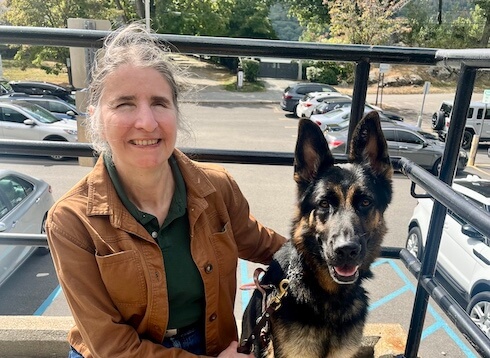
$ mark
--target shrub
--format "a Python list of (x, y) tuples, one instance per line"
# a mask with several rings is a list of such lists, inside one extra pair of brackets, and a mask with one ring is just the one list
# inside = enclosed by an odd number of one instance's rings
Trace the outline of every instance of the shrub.
[(259, 61), (251, 59), (242, 59), (241, 61), (241, 65), (243, 69), (244, 73), (244, 77), (246, 81), (251, 82), (256, 82), (258, 77), (259, 69), (260, 65)]

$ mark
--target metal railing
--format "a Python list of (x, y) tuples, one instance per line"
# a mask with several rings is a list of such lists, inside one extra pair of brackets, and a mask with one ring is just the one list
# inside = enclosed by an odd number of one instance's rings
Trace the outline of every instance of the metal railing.
[[(414, 185), (418, 185), (436, 200), (430, 222), (427, 242), (422, 263), (405, 249), (397, 247), (383, 247), (382, 257), (401, 259), (409, 270), (418, 278), (418, 282), (404, 357), (416, 358), (420, 344), (424, 320), (426, 315), (429, 296), (437, 303), (479, 354), (484, 357), (490, 357), (490, 340), (472, 321), (466, 313), (442, 287), (434, 276), (445, 216), (448, 209), (460, 216), (482, 233), (490, 237), (490, 224), (489, 215), (477, 206), (467, 202), (463, 203), (460, 196), (450, 186), (455, 173), (462, 137), (477, 70), (490, 68), (490, 49), (473, 49), (457, 50), (386, 46), (340, 45), (249, 39), (237, 39), (199, 36), (155, 35), (163, 42), (170, 44), (180, 53), (225, 56), (281, 57), (286, 58), (355, 62), (356, 66), (349, 133), (349, 139), (354, 127), (362, 117), (367, 91), (369, 72), (372, 63), (427, 65), (443, 64), (461, 67), (457, 86), (453, 110), (439, 178), (435, 177), (415, 164), (403, 158), (392, 158), (393, 167), (406, 175)], [(100, 47), (103, 39), (108, 33), (104, 31), (0, 26), (0, 43), (80, 47)], [(286, 153), (192, 149), (184, 151), (201, 161), (274, 165), (292, 165), (293, 153)], [(93, 153), (91, 146), (83, 143), (39, 142), (0, 140), (0, 154), (54, 155), (92, 157)], [(46, 245), (46, 238), (42, 235), (26, 235), (0, 234), (0, 244)], [(346, 156), (336, 156), (337, 161), (344, 161)]]

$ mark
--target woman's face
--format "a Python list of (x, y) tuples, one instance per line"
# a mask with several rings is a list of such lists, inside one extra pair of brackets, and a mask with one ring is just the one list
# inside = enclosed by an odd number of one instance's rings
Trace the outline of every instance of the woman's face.
[(156, 69), (137, 67), (129, 64), (121, 66), (106, 78), (100, 102), (100, 114), (103, 125), (103, 136), (111, 148), (114, 162), (118, 170), (132, 170), (136, 168), (147, 169), (158, 167), (167, 161), (174, 149), (176, 140), (178, 113), (172, 97), (172, 89), (166, 79)]

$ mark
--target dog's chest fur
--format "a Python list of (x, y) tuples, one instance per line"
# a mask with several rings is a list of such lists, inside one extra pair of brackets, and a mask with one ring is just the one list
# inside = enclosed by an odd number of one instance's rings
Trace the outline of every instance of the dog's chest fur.
[(288, 295), (282, 299), (280, 309), (271, 317), (272, 328), (271, 333), (273, 349), (269, 348), (265, 356), (278, 358), (289, 357), (315, 358), (322, 357), (352, 357), (358, 348), (362, 337), (362, 332), (367, 313), (367, 297), (365, 291), (359, 283), (346, 287), (341, 287), (339, 292), (330, 294), (324, 291), (318, 284), (315, 277), (301, 260), (301, 256), (289, 242), (283, 246), (277, 254), (262, 282), (277, 281), (281, 276), (289, 279)]

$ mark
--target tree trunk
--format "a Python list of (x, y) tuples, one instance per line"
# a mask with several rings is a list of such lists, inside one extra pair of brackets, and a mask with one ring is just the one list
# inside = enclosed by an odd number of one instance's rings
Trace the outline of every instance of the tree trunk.
[(490, 12), (486, 14), (486, 22), (483, 31), (481, 39), (479, 42), (480, 47), (485, 48), (487, 48), (490, 37)]
[(135, 7), (137, 16), (141, 19), (144, 19), (145, 17), (145, 0), (135, 0)]

